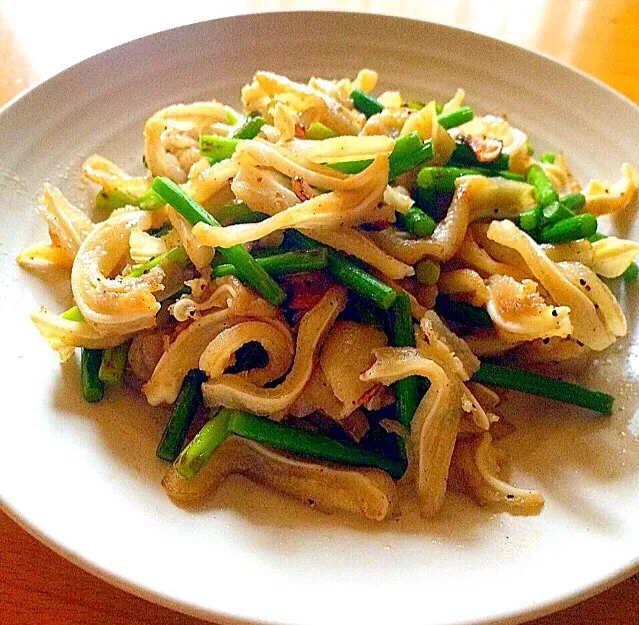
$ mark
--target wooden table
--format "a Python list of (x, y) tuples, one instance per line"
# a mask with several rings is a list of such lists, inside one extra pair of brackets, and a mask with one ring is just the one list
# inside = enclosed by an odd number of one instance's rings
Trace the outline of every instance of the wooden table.
[[(408, 16), (459, 26), (544, 52), (594, 75), (633, 100), (639, 103), (639, 79), (637, 72), (639, 57), (639, 3), (633, 0), (448, 0), (444, 3), (438, 0), (353, 0), (350, 9)], [(256, 11), (318, 7), (318, 2), (290, 1), (234, 1), (232, 9), (215, 7), (213, 3), (171, 3), (164, 7), (162, 2), (112, 1), (102, 10), (85, 4), (73, 11), (62, 3), (37, 3), (26, 0), (0, 0), (0, 105), (34, 83), (88, 56), (132, 38), (177, 25), (229, 14)], [(183, 625), (203, 622), (157, 606), (118, 590), (77, 568), (49, 550), (21, 529), (5, 515), (0, 512), (0, 620), (4, 625), (23, 624), (75, 623), (109, 625)], [(639, 621), (639, 575), (575, 607), (536, 621), (534, 625), (630, 625)], [(322, 9), (338, 9), (344, 2), (325, 0), (320, 4)]]

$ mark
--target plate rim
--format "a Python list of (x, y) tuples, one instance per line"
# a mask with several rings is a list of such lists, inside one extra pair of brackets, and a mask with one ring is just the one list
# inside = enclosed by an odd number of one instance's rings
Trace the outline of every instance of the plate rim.
[[(346, 9), (328, 10), (303, 8), (305, 9), (246, 12), (190, 22), (137, 37), (97, 52), (35, 82), (0, 107), (0, 118), (25, 99), (54, 81), (64, 80), (64, 76), (78, 70), (81, 66), (140, 42), (187, 29), (226, 22), (268, 18), (273, 19), (285, 19), (289, 16), (310, 13), (322, 15), (326, 20), (332, 16), (348, 16), (354, 20), (375, 19), (410, 22), (465, 35), (503, 46), (505, 50), (513, 49), (539, 58), (602, 89), (631, 107), (639, 115), (639, 104), (600, 79), (549, 54), (469, 29), (433, 21), (402, 16), (395, 13), (365, 12)], [(253, 624), (257, 622), (215, 609), (201, 608), (180, 599), (171, 597), (98, 564), (48, 535), (37, 523), (31, 522), (9, 503), (0, 491), (0, 509), (23, 530), (55, 553), (74, 565), (103, 581), (117, 588), (144, 600), (198, 618), (223, 624)], [(515, 625), (548, 615), (575, 605), (609, 589), (639, 572), (639, 549), (634, 558), (605, 577), (587, 583), (572, 591), (567, 591), (530, 609), (524, 608), (493, 618), (474, 619), (466, 621), (464, 625)], [(272, 625), (293, 625), (289, 622), (259, 619), (261, 623)]]

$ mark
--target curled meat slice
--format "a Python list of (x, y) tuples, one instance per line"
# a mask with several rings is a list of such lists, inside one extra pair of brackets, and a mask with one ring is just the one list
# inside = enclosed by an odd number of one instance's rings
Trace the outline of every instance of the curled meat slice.
[(271, 168), (292, 179), (297, 176), (313, 187), (331, 190), (341, 190), (352, 187), (355, 176), (350, 176), (324, 165), (314, 163), (283, 148), (263, 141), (253, 140), (240, 142), (234, 154), (234, 159), (240, 168), (244, 165), (251, 165)]
[[(583, 264), (590, 266), (595, 273), (606, 278), (614, 278), (620, 276), (632, 263), (639, 253), (639, 243), (633, 241), (610, 236), (592, 244), (593, 259), (591, 263), (584, 262)], [(572, 259), (561, 259), (564, 260), (574, 260)]]
[(639, 175), (636, 169), (629, 163), (624, 163), (621, 168), (621, 178), (614, 184), (603, 183), (597, 180), (591, 180), (582, 191), (586, 198), (586, 203), (583, 211), (592, 213), (597, 216), (607, 214), (616, 213), (625, 209), (636, 199), (639, 186)]
[(591, 352), (585, 345), (571, 338), (563, 338), (553, 337), (549, 339), (536, 340), (522, 344), (513, 352), (518, 361), (526, 364), (549, 363), (557, 364), (565, 361), (572, 360)]
[(88, 180), (101, 186), (103, 192), (108, 192), (116, 190), (126, 193), (137, 199), (150, 187), (150, 179), (142, 176), (136, 177), (132, 177), (119, 167), (109, 160), (99, 155), (95, 154), (87, 159), (83, 164), (82, 169), (83, 176)]
[(401, 131), (401, 136), (406, 135), (416, 131), (423, 140), (431, 140), (433, 145), (434, 155), (429, 163), (433, 165), (443, 165), (449, 160), (455, 148), (455, 142), (446, 129), (441, 126), (438, 122), (438, 115), (436, 109), (436, 103), (432, 101), (419, 110), (411, 113), (404, 124)]
[(166, 176), (178, 183), (187, 182), (187, 174), (192, 164), (199, 159), (199, 137), (203, 132), (211, 130), (214, 124), (228, 123), (230, 118), (237, 118), (236, 114), (231, 108), (214, 101), (209, 102), (197, 102), (190, 104), (176, 104), (160, 110), (147, 120), (144, 131), (145, 141), (145, 161), (153, 176)]
[[(240, 295), (240, 291), (245, 288), (241, 284), (233, 275), (228, 277), (216, 280), (213, 284), (209, 285), (204, 279), (199, 279), (197, 283), (203, 282), (205, 283), (200, 285), (201, 292), (196, 296), (196, 290), (192, 287), (192, 291), (191, 296), (185, 296), (179, 299), (171, 306), (169, 310), (176, 320), (181, 322), (200, 317), (204, 312), (208, 311), (212, 308), (221, 308), (230, 307), (232, 301)], [(204, 299), (202, 294), (207, 292), (210, 285), (210, 295)]]
[(393, 187), (388, 185), (384, 193), (384, 202), (386, 203), (399, 213), (406, 214), (410, 208), (414, 205), (414, 201), (407, 190), (401, 186), (397, 186)]
[(58, 188), (46, 183), (37, 210), (38, 214), (46, 220), (53, 246), (63, 248), (71, 258), (75, 257), (82, 243), (95, 226), (84, 213), (69, 202)]
[(523, 211), (535, 204), (531, 186), (520, 182), (480, 176), (466, 176), (456, 180), (456, 191), (446, 217), (437, 226), (430, 238), (416, 239), (405, 233), (394, 228), (390, 228), (370, 234), (374, 241), (385, 251), (401, 261), (412, 265), (427, 256), (440, 261), (450, 260), (459, 249), (465, 236), (468, 226), (472, 221), (490, 218), (514, 218)]
[(292, 368), (284, 380), (274, 388), (261, 388), (237, 375), (224, 374), (214, 380), (203, 384), (204, 399), (210, 407), (222, 405), (233, 408), (244, 409), (259, 415), (276, 415), (290, 406), (301, 393), (311, 376), (316, 355), (322, 342), (335, 320), (346, 304), (346, 290), (340, 287), (334, 287), (329, 289), (319, 303), (306, 313), (300, 322), (296, 344), (296, 350)]
[(593, 244), (586, 239), (581, 239), (576, 241), (560, 244), (542, 244), (541, 248), (551, 260), (555, 262), (566, 261), (570, 261), (579, 262), (588, 266), (592, 264), (594, 257)]
[(129, 252), (131, 259), (135, 264), (144, 263), (154, 258), (167, 251), (167, 247), (165, 242), (162, 238), (151, 235), (138, 228), (133, 228), (129, 235)]
[(186, 480), (172, 466), (167, 472), (162, 483), (170, 497), (179, 504), (185, 505), (198, 503), (206, 497), (214, 494), (228, 475), (242, 475), (253, 481), (274, 489), (325, 512), (344, 511), (380, 521), (398, 512), (398, 497), (394, 481), (384, 472), (377, 469), (363, 469), (340, 467), (299, 459), (254, 442), (231, 436), (221, 446), (193, 480)]
[(269, 109), (275, 101), (286, 102), (300, 112), (310, 112), (309, 121), (320, 121), (340, 135), (357, 135), (365, 122), (365, 116), (358, 111), (351, 109), (334, 97), (315, 87), (294, 82), (283, 76), (268, 72), (257, 72), (254, 77), (252, 85), (248, 85), (242, 89), (242, 99), (245, 106), (248, 110), (256, 110), (256, 103), (260, 108), (260, 112), (269, 115)]
[(393, 138), (399, 137), (403, 127), (410, 114), (410, 110), (404, 107), (399, 109), (393, 108), (386, 108), (380, 112), (368, 118), (361, 131), (361, 136), (371, 136), (384, 135)]
[(580, 186), (570, 171), (563, 154), (556, 154), (554, 163), (542, 162), (539, 163), (542, 168), (559, 194), (562, 195), (580, 191)]
[(305, 231), (305, 234), (319, 242), (358, 258), (391, 279), (398, 280), (414, 275), (414, 268), (409, 265), (398, 260), (387, 254), (382, 250), (365, 234), (359, 230), (352, 228), (330, 230), (314, 229)]
[(195, 225), (193, 231), (197, 241), (202, 245), (228, 247), (262, 238), (274, 232), (289, 228), (312, 228), (333, 229), (360, 223), (371, 218), (371, 212), (377, 205), (383, 194), (388, 174), (388, 157), (378, 156), (370, 166), (359, 174), (351, 177), (351, 188), (322, 194), (300, 203), (276, 214), (258, 223), (233, 225), (222, 228), (210, 226), (202, 222)]
[(471, 269), (456, 269), (442, 272), (437, 283), (438, 288), (441, 293), (455, 296), (459, 299), (467, 301), (474, 306), (483, 307), (488, 300), (488, 291), (483, 279), (477, 272)]
[(318, 410), (335, 420), (342, 420), (342, 416), (344, 409), (344, 405), (335, 395), (320, 365), (314, 368), (312, 375), (301, 393), (289, 408), (288, 412), (295, 417), (302, 418), (312, 414)]
[(610, 290), (592, 270), (579, 263), (573, 262), (559, 262), (558, 266), (571, 283), (583, 293), (593, 304), (598, 314), (611, 334), (616, 337), (626, 336), (627, 331), (627, 323), (624, 315), (614, 295)]
[(392, 152), (395, 142), (389, 137), (377, 135), (369, 136), (340, 136), (318, 141), (296, 139), (283, 146), (298, 156), (316, 163), (332, 163), (370, 159), (374, 158), (380, 154), (388, 156)]
[(492, 444), (492, 438), (490, 433), (486, 432), (478, 438), (459, 440), (456, 445), (451, 468), (451, 489), (466, 493), (471, 496), (481, 505), (497, 505), (501, 508), (513, 514), (529, 515), (538, 513), (544, 505), (544, 498), (538, 491), (519, 488), (507, 483), (501, 478), (495, 450)]
[(454, 96), (443, 105), (443, 112), (450, 112), (459, 109), (463, 104), (464, 99), (466, 95), (464, 89), (458, 88)]
[(142, 276), (135, 278), (110, 277), (127, 257), (129, 250), (129, 235), (134, 228), (147, 229), (151, 220), (149, 214), (141, 210), (124, 210), (115, 212), (106, 220), (96, 225), (84, 240), (76, 256), (71, 273), (71, 283), (74, 299), (86, 322), (103, 335), (121, 335), (150, 327), (155, 324), (155, 316), (161, 307), (152, 293), (163, 290), (162, 281), (164, 273), (160, 267), (155, 267)]
[(573, 326), (572, 336), (594, 350), (601, 351), (613, 343), (616, 338), (609, 331), (589, 297), (569, 279), (558, 265), (549, 259), (540, 246), (529, 236), (518, 228), (514, 223), (505, 220), (492, 222), (487, 233), (488, 237), (517, 251), (522, 257), (529, 270), (559, 306), (567, 306), (570, 310), (570, 320)]
[(16, 258), (16, 262), (24, 269), (35, 269), (39, 267), (49, 266), (53, 266), (68, 270), (72, 268), (74, 258), (66, 249), (46, 242), (40, 242), (30, 246), (22, 251)]
[(128, 351), (127, 362), (129, 369), (139, 381), (145, 382), (150, 379), (158, 363), (170, 342), (170, 336), (168, 330), (161, 330), (155, 327), (155, 329), (138, 333), (133, 337)]
[(243, 164), (239, 168), (231, 187), (233, 192), (238, 199), (246, 203), (252, 210), (265, 213), (269, 215), (273, 215), (299, 203), (299, 199), (290, 188), (290, 180), (282, 174), (273, 170), (248, 164)]
[(508, 343), (498, 336), (494, 329), (482, 330), (465, 336), (464, 339), (474, 355), (479, 358), (486, 357), (488, 358), (500, 356), (514, 349), (520, 343)]
[(142, 388), (149, 404), (155, 406), (165, 403), (172, 404), (177, 397), (183, 381), (189, 370), (198, 367), (200, 357), (210, 342), (223, 330), (242, 320), (231, 316), (227, 309), (210, 313), (194, 322), (179, 333), (177, 337), (168, 347), (158, 362), (150, 378)]
[(184, 191), (199, 203), (208, 206), (209, 201), (217, 196), (226, 189), (230, 189), (231, 182), (238, 171), (238, 165), (234, 159), (227, 159), (206, 167), (202, 169), (193, 175), (184, 186)]
[(294, 351), (294, 344), (290, 328), (284, 323), (276, 319), (268, 320), (251, 320), (242, 322), (221, 331), (208, 345), (200, 357), (199, 368), (206, 373), (208, 379), (212, 380), (222, 375), (227, 368), (233, 364), (235, 353), (244, 345), (251, 342), (258, 342), (265, 350), (268, 355), (268, 364), (261, 368), (253, 368), (236, 374), (245, 378), (257, 386), (262, 386), (284, 375), (289, 369), (293, 359)]
[(456, 255), (457, 259), (484, 277), (488, 277), (492, 275), (507, 275), (517, 279), (521, 279), (526, 277), (526, 273), (518, 266), (499, 261), (492, 257), (488, 251), (482, 246), (480, 246), (474, 234), (474, 228), (469, 228), (463, 241)]
[(79, 322), (65, 319), (59, 315), (49, 312), (44, 307), (39, 310), (31, 313), (31, 320), (43, 337), (53, 349), (57, 351), (62, 362), (68, 360), (73, 354), (76, 347), (83, 347), (93, 349), (99, 349), (117, 346), (126, 338), (120, 335), (112, 336), (105, 336), (97, 332), (85, 322)]
[(352, 82), (351, 87), (351, 91), (354, 89), (359, 89), (367, 93), (371, 93), (377, 85), (378, 79), (378, 73), (375, 71), (367, 68), (363, 68), (358, 73), (356, 77)]
[(526, 279), (519, 282), (508, 276), (493, 275), (488, 280), (489, 299), (486, 308), (494, 324), (498, 335), (505, 341), (511, 343), (555, 336), (563, 338), (569, 335), (572, 331), (569, 308), (565, 306), (555, 306), (547, 304), (537, 290), (538, 285), (534, 281)]
[(428, 378), (430, 382), (429, 389), (417, 408), (411, 424), (409, 466), (415, 476), (421, 517), (429, 518), (435, 515), (442, 507), (447, 487), (448, 473), (462, 411), (462, 385), (456, 373), (448, 371), (433, 360), (424, 356), (416, 348), (381, 348), (374, 351), (376, 363), (361, 376), (363, 380), (379, 382), (388, 385), (406, 377), (417, 375)]
[(334, 394), (343, 405), (340, 418), (346, 417), (361, 405), (360, 398), (364, 397), (374, 386), (374, 382), (368, 382), (360, 380), (360, 374), (371, 366), (374, 361), (373, 350), (386, 345), (387, 341), (386, 334), (381, 330), (370, 326), (349, 321), (337, 321), (327, 335), (322, 348), (319, 361), (323, 372)]
[(172, 208), (168, 208), (167, 213), (170, 223), (179, 237), (180, 242), (186, 251), (190, 259), (198, 270), (203, 270), (210, 265), (214, 254), (214, 248), (200, 244), (192, 231), (192, 227), (184, 217)]
[(434, 311), (430, 310), (425, 313), (420, 322), (420, 328), (424, 335), (428, 340), (428, 345), (434, 346), (441, 342), (446, 348), (460, 362), (463, 369), (462, 379), (466, 380), (472, 376), (480, 367), (480, 362), (464, 339), (460, 337), (448, 328)]

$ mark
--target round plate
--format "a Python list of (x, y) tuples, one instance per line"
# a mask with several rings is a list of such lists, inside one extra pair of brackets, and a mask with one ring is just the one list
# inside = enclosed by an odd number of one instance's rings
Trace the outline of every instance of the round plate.
[[(442, 26), (387, 17), (323, 13), (286, 13), (238, 17), (187, 26), (132, 42), (84, 61), (28, 92), (0, 114), (0, 240), (3, 399), (0, 495), (4, 509), (29, 531), (80, 566), (125, 589), (171, 607), (214, 620), (309, 625), (332, 623), (410, 624), (512, 623), (566, 606), (631, 574), (639, 565), (639, 448), (632, 379), (637, 356), (636, 303), (628, 301), (633, 291), (618, 293), (629, 314), (630, 336), (601, 357), (585, 376), (586, 382), (618, 393), (617, 412), (611, 420), (546, 402), (511, 397), (505, 406), (518, 430), (502, 444), (511, 456), (515, 483), (541, 489), (548, 500), (542, 514), (531, 518), (492, 513), (452, 494), (436, 521), (421, 521), (407, 504), (400, 520), (377, 524), (340, 516), (327, 516), (238, 479), (230, 480), (212, 505), (188, 512), (173, 505), (159, 484), (165, 468), (154, 453), (167, 412), (149, 410), (139, 398), (114, 391), (101, 405), (87, 405), (80, 397), (77, 362), (61, 366), (28, 319), (29, 312), (43, 303), (58, 311), (70, 303), (67, 281), (62, 273), (26, 274), (13, 263), (18, 250), (43, 237), (46, 230), (33, 209), (43, 182), (58, 184), (78, 204), (89, 207), (93, 195), (80, 181), (80, 165), (87, 156), (97, 151), (132, 171), (141, 171), (143, 121), (156, 110), (171, 103), (212, 97), (239, 105), (239, 90), (259, 68), (279, 72), (295, 78), (353, 76), (364, 65), (379, 70), (381, 89), (398, 89), (411, 98), (444, 100), (462, 85), (477, 112), (507, 113), (514, 124), (527, 130), (538, 153), (548, 149), (563, 150), (579, 177), (616, 178), (622, 161), (639, 161), (639, 110), (603, 85), (546, 58), (482, 36)], [(639, 233), (628, 220), (615, 226), (630, 237)]]

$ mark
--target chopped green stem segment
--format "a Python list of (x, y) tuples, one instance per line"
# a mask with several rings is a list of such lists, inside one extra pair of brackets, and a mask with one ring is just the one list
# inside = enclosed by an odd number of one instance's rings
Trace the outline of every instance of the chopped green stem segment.
[[(522, 182), (526, 182), (526, 178), (524, 175), (509, 171), (502, 170), (495, 172), (496, 176), (515, 181)], [(485, 175), (493, 175), (489, 173)]]
[[(316, 270), (324, 269), (327, 265), (328, 253), (326, 249), (318, 249), (306, 251), (287, 252), (256, 258), (256, 262), (268, 273), (272, 276), (279, 276)], [(230, 275), (235, 275), (236, 268), (230, 264), (221, 264), (213, 267), (211, 276), (217, 278)]]
[(232, 139), (238, 139), (245, 140), (254, 139), (259, 133), (263, 125), (267, 124), (266, 121), (263, 117), (259, 116), (250, 116), (246, 117), (241, 126), (234, 131), (232, 135)]
[(93, 403), (98, 402), (103, 398), (104, 392), (104, 384), (99, 378), (99, 371), (103, 354), (102, 350), (81, 348), (81, 381), (83, 397), (88, 402)]
[(351, 97), (353, 101), (354, 106), (367, 117), (370, 117), (375, 114), (382, 112), (384, 108), (375, 98), (364, 92), (358, 89), (354, 89), (351, 93)]
[(366, 160), (349, 161), (330, 163), (326, 164), (331, 168), (346, 174), (356, 174), (360, 173), (366, 169), (373, 162), (372, 159), (364, 159)]
[(270, 445), (276, 448), (315, 459), (354, 466), (379, 468), (386, 471), (395, 479), (399, 479), (407, 469), (405, 459), (398, 460), (374, 451), (368, 450), (350, 443), (341, 442), (324, 435), (281, 424), (264, 417), (260, 417), (238, 410), (222, 409), (217, 418), (229, 414), (228, 432), (249, 440)]
[(489, 162), (480, 162), (473, 151), (470, 146), (465, 143), (461, 142), (457, 143), (450, 160), (451, 164), (477, 168), (475, 167), (497, 170), (509, 170), (509, 156), (503, 153), (499, 154), (495, 159)]
[(170, 249), (145, 263), (135, 266), (130, 272), (123, 276), (125, 278), (136, 278), (141, 276), (155, 267), (167, 263), (171, 263), (183, 266), (189, 263), (189, 258), (185, 249), (181, 245)]
[(430, 286), (434, 285), (438, 282), (440, 274), (440, 265), (434, 261), (428, 260), (422, 260), (417, 263), (414, 268), (415, 270), (415, 278), (422, 284)]
[(223, 408), (218, 414), (206, 423), (179, 455), (175, 461), (174, 467), (185, 479), (193, 479), (208, 462), (215, 451), (226, 439), (229, 434), (228, 428), (231, 412)]
[(160, 196), (153, 191), (153, 189), (149, 189), (143, 193), (137, 201), (137, 205), (140, 209), (145, 210), (155, 210), (165, 205), (166, 203)]
[(559, 201), (564, 206), (573, 212), (578, 213), (585, 205), (586, 200), (585, 196), (581, 193), (572, 193), (563, 196)]
[(418, 187), (423, 191), (431, 190), (440, 192), (455, 193), (455, 182), (457, 178), (467, 175), (486, 175), (486, 173), (477, 169), (454, 167), (425, 167), (418, 173), (417, 183)]
[(266, 216), (258, 212), (252, 211), (248, 205), (241, 201), (237, 201), (225, 205), (218, 210), (215, 217), (219, 222), (223, 226), (231, 225), (241, 223), (255, 223), (264, 220)]
[(436, 310), (446, 320), (464, 324), (476, 327), (491, 328), (493, 324), (489, 314), (485, 309), (470, 305), (470, 304), (453, 300), (449, 296), (443, 295), (439, 295), (436, 300)]
[(373, 326), (385, 331), (386, 325), (386, 315), (377, 306), (371, 306), (369, 300), (351, 291), (349, 293), (346, 308), (342, 314), (342, 318)]
[(564, 243), (589, 237), (596, 233), (597, 227), (597, 221), (594, 215), (590, 213), (583, 213), (568, 218), (553, 224), (543, 227), (540, 232), (538, 240), (542, 243)]
[[(439, 102), (435, 102), (435, 109), (437, 114), (439, 115), (443, 113), (444, 106), (443, 104)], [(425, 105), (422, 105), (422, 109), (423, 107)]]
[[(412, 110), (413, 110), (417, 111), (422, 109), (426, 105), (422, 102), (418, 101), (408, 101), (407, 103), (406, 101), (406, 106)], [(442, 108), (443, 108), (442, 105), (438, 105), (440, 106), (440, 110), (437, 110), (438, 115), (440, 113)], [(437, 109), (437, 105), (436, 103), (436, 107)]]
[(636, 262), (632, 262), (629, 266), (623, 273), (622, 276), (623, 280), (628, 283), (632, 283), (637, 281), (639, 277), (639, 266)]
[(539, 164), (533, 164), (528, 168), (527, 175), (527, 182), (533, 186), (533, 193), (536, 200), (542, 208), (558, 200), (558, 195), (547, 175)]
[(200, 135), (200, 151), (201, 155), (207, 158), (211, 164), (213, 164), (232, 157), (235, 150), (240, 139), (231, 138), (212, 135)]
[(103, 352), (98, 376), (101, 382), (109, 386), (122, 386), (124, 379), (124, 375), (129, 347), (129, 343), (125, 342), (119, 346), (105, 349)]
[(406, 135), (397, 138), (391, 154), (391, 158), (402, 158), (406, 157), (412, 153), (419, 151), (424, 145), (424, 144), (418, 132), (414, 131)]
[(480, 383), (519, 391), (590, 409), (605, 415), (612, 415), (613, 397), (603, 392), (591, 390), (575, 384), (520, 370), (494, 364), (483, 362), (472, 379)]
[(200, 431), (181, 453), (175, 462), (174, 467), (185, 479), (193, 479), (229, 435), (233, 434), (243, 438), (314, 459), (355, 466), (379, 468), (388, 472), (393, 478), (398, 479), (404, 474), (407, 466), (405, 458), (396, 459), (378, 452), (362, 448), (353, 444), (339, 441), (324, 435), (289, 426), (261, 417), (237, 410), (222, 408)]
[(543, 217), (541, 207), (536, 207), (524, 212), (519, 215), (519, 225), (521, 229), (530, 234), (534, 233), (540, 225)]
[(306, 138), (310, 140), (322, 140), (338, 136), (337, 133), (330, 128), (320, 122), (312, 122), (308, 128), (306, 134)]
[(126, 206), (136, 206), (144, 210), (154, 210), (166, 204), (150, 188), (146, 191), (138, 198), (116, 189), (108, 191), (100, 191), (96, 197), (96, 206), (98, 209), (111, 211)]
[(554, 164), (555, 160), (555, 154), (551, 152), (547, 152), (543, 154), (542, 154), (540, 158), (539, 157), (540, 162), (551, 164)]
[(436, 222), (426, 213), (417, 206), (412, 206), (406, 214), (398, 214), (397, 219), (398, 225), (414, 236), (422, 238), (430, 236), (434, 231), (436, 227)]
[(471, 106), (464, 106), (449, 112), (438, 114), (438, 122), (444, 129), (450, 129), (459, 126), (472, 120), (474, 116)]
[(83, 322), (84, 318), (81, 312), (77, 306), (73, 306), (66, 311), (61, 314), (62, 318), (70, 321), (79, 322)]
[[(356, 293), (372, 301), (380, 308), (388, 310), (397, 297), (396, 291), (366, 271), (346, 257), (331, 248), (326, 247), (327, 251), (327, 268), (330, 274), (340, 282)], [(289, 230), (290, 237), (297, 248), (306, 249), (318, 249), (324, 247), (295, 230)]]
[[(220, 252), (226, 261), (235, 266), (237, 277), (249, 285), (273, 305), (279, 306), (286, 299), (286, 294), (278, 284), (258, 265), (256, 261), (240, 244), (227, 248), (220, 248)], [(158, 177), (153, 180), (153, 189), (168, 203), (174, 208), (193, 225), (202, 221), (215, 228), (221, 225), (203, 207), (187, 194), (175, 183), (168, 178)]]
[(576, 214), (562, 203), (558, 201), (556, 201), (543, 208), (542, 213), (542, 225), (553, 224), (568, 218), (572, 217)]
[(585, 196), (580, 193), (573, 193), (564, 196), (557, 201), (552, 203), (544, 208), (537, 206), (519, 215), (519, 225), (525, 231), (532, 234), (536, 230), (545, 225), (554, 223), (573, 216), (585, 205)]
[(188, 372), (183, 381), (180, 392), (175, 403), (172, 414), (167, 424), (155, 454), (160, 458), (172, 462), (177, 458), (181, 450), (189, 428), (202, 402), (201, 384), (206, 380), (206, 376), (201, 370), (193, 369)]
[(459, 177), (469, 175), (481, 175), (491, 177), (502, 177), (513, 180), (520, 181), (525, 181), (524, 177), (513, 172), (483, 168), (474, 168), (450, 166), (442, 167), (429, 166), (421, 169), (417, 179), (417, 185), (420, 192), (424, 193), (429, 191), (451, 193), (455, 193), (455, 182)]
[(108, 191), (103, 190), (97, 193), (95, 204), (99, 210), (112, 211), (127, 205), (133, 206), (137, 204), (137, 200), (132, 196), (117, 189), (113, 189)]
[(424, 142), (421, 148), (400, 157), (395, 154), (395, 151), (392, 152), (389, 159), (389, 180), (392, 180), (399, 176), (404, 174), (429, 161), (433, 158), (434, 152), (432, 142), (429, 140)]
[[(391, 310), (391, 335), (392, 345), (396, 347), (414, 347), (415, 343), (410, 300), (407, 294), (399, 294)], [(397, 381), (394, 385), (396, 400), (396, 419), (410, 430), (410, 425), (419, 401), (418, 377), (413, 376)]]
[[(414, 132), (397, 139), (393, 150), (389, 158), (389, 181), (405, 173), (426, 162), (432, 158), (434, 153), (431, 140), (423, 142), (417, 133)], [(373, 162), (371, 158), (363, 160), (339, 162), (329, 164), (330, 167), (347, 174), (355, 174), (359, 173), (365, 169)]]

